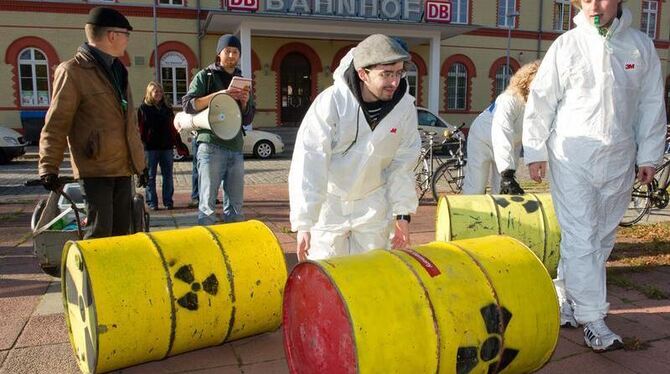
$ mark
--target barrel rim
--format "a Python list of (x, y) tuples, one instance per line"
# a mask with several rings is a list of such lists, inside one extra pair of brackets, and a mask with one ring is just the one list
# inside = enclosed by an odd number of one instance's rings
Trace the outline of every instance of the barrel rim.
[(358, 346), (356, 341), (352, 315), (348, 304), (347, 304), (339, 287), (332, 277), (319, 261), (307, 260), (297, 264), (290, 273), (287, 279), (284, 290), (284, 296), (282, 306), (283, 346), (290, 373), (296, 373), (295, 369), (292, 365), (293, 362), (291, 353), (289, 349), (290, 344), (287, 327), (288, 313), (285, 312), (287, 305), (287, 297), (290, 293), (289, 291), (293, 284), (294, 276), (297, 277), (297, 272), (302, 268), (309, 266), (314, 268), (324, 275), (324, 278), (331, 284), (332, 288), (336, 292), (339, 299), (339, 303), (346, 313), (349, 327), (349, 333), (351, 337), (353, 358), (355, 366), (355, 372), (360, 373), (358, 357)]

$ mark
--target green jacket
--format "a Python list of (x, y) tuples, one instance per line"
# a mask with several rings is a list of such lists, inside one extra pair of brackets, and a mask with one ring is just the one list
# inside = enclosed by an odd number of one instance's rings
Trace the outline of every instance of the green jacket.
[[(228, 73), (217, 64), (213, 64), (198, 72), (194, 77), (187, 93), (182, 100), (183, 109), (186, 113), (193, 114), (197, 113), (194, 104), (195, 99), (196, 99), (227, 88), (233, 76), (242, 76), (241, 71), (236, 68), (232, 75)], [(215, 135), (211, 130), (198, 130), (197, 142), (212, 143), (229, 150), (241, 152), (243, 147), (243, 132), (241, 127), (236, 136), (228, 140), (224, 140)], [(255, 112), (255, 108), (253, 102), (253, 94), (250, 97), (246, 110), (242, 112), (242, 124), (247, 125), (252, 123)]]

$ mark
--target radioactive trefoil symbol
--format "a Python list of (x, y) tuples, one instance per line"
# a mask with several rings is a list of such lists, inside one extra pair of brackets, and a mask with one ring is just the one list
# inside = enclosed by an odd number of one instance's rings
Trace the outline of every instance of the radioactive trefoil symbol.
[[(498, 373), (503, 370), (512, 362), (519, 352), (518, 350), (514, 349), (505, 348), (501, 350), (504, 333), (513, 315), (506, 308), (492, 303), (480, 309), (481, 314), (489, 336), (480, 347), (471, 346), (459, 347), (457, 354), (457, 361), (456, 368), (458, 374), (466, 374), (471, 372), (478, 364), (480, 360), (488, 364), (488, 374)], [(499, 356), (500, 360), (496, 360)]]
[(192, 289), (176, 301), (180, 306), (193, 311), (198, 309), (198, 292), (203, 291), (213, 296), (217, 294), (218, 290), (218, 281), (216, 277), (212, 272), (202, 283), (196, 282), (192, 266), (190, 265), (185, 265), (179, 268), (175, 274), (175, 278), (180, 280), (190, 285)]

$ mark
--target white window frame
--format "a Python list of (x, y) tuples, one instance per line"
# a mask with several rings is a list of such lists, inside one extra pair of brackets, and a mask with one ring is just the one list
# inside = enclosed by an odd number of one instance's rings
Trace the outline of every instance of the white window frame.
[[(451, 0), (451, 10), (452, 18), (451, 23), (460, 24), (469, 24), (469, 0)], [(459, 19), (462, 9), (462, 7), (465, 7), (464, 19)]]
[[(511, 67), (506, 64), (501, 64), (496, 70), (495, 77), (494, 100), (499, 95), (506, 89), (513, 74), (514, 73)], [(508, 72), (507, 76), (505, 78), (505, 74), (504, 69), (507, 68)]]
[[(467, 109), (468, 70), (464, 63), (456, 62), (449, 67), (447, 74), (447, 93), (446, 98), (448, 111), (461, 111)], [(462, 98), (462, 106), (459, 106), (459, 99)], [(460, 86), (463, 90), (458, 90)], [(462, 82), (462, 85), (458, 84)]]
[[(19, 81), (19, 95), (22, 106), (49, 107), (50, 99), (51, 81), (47, 55), (40, 49), (32, 47), (22, 49), (18, 55), (17, 62)], [(31, 68), (31, 77), (33, 90), (32, 94), (24, 93), (22, 85), (22, 81), (25, 77), (21, 76), (22, 68), (21, 70), (22, 65), (29, 65)], [(38, 65), (43, 66), (46, 72), (47, 90), (40, 95), (37, 82), (38, 78), (36, 69)], [(35, 59), (35, 53), (37, 50), (45, 59)], [(30, 58), (24, 60), (22, 57), (26, 51), (30, 52)]]
[[(162, 6), (185, 6), (186, 2), (186, 0), (157, 0), (157, 5)], [(174, 3), (178, 1), (180, 3)]]
[(411, 94), (413, 88), (415, 98), (418, 99), (419, 93), (418, 91), (419, 87), (418, 80), (419, 78), (418, 73), (418, 69), (414, 63), (409, 62), (406, 67), (407, 74), (406, 78), (409, 87), (408, 88)]
[[(181, 99), (186, 93), (189, 87), (188, 74), (189, 68), (187, 59), (181, 53), (174, 51), (170, 51), (161, 56), (160, 62), (161, 84), (165, 90), (164, 95), (169, 95), (172, 99), (171, 106), (181, 106)], [(185, 90), (183, 93), (177, 92), (177, 69), (183, 69), (186, 80), (185, 85)], [(163, 69), (170, 69), (172, 73), (171, 76), (171, 82), (172, 88), (171, 92), (167, 92), (167, 88), (165, 84), (166, 79), (163, 73)], [(169, 61), (169, 59), (178, 59), (181, 61)]]
[[(652, 39), (656, 39), (656, 33), (658, 18), (658, 5), (659, 5), (657, 0), (643, 0), (641, 6), (642, 17), (641, 22), (641, 31), (648, 35)], [(653, 20), (653, 25), (650, 25), (650, 20)]]
[[(554, 10), (558, 4), (560, 10), (554, 14), (553, 26), (554, 30), (559, 32), (563, 31), (567, 31), (571, 29), (572, 25), (572, 19), (574, 15), (573, 11), (574, 11), (570, 0), (554, 0)], [(566, 14), (565, 10), (566, 6), (568, 10), (567, 15), (567, 28), (568, 29), (564, 28)]]
[[(510, 28), (508, 27), (514, 28), (517, 17), (508, 17), (507, 15), (516, 11), (516, 0), (499, 0), (497, 12), (498, 14), (497, 26), (503, 28)], [(500, 14), (501, 6), (505, 9), (505, 14)], [(508, 23), (511, 22), (511, 25)]]

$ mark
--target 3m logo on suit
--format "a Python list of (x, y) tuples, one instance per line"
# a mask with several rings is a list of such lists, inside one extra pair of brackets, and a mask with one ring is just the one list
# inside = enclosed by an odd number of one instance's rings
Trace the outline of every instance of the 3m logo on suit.
[(633, 63), (626, 63), (624, 68), (626, 69), (624, 70), (634, 70), (635, 68), (635, 64)]

